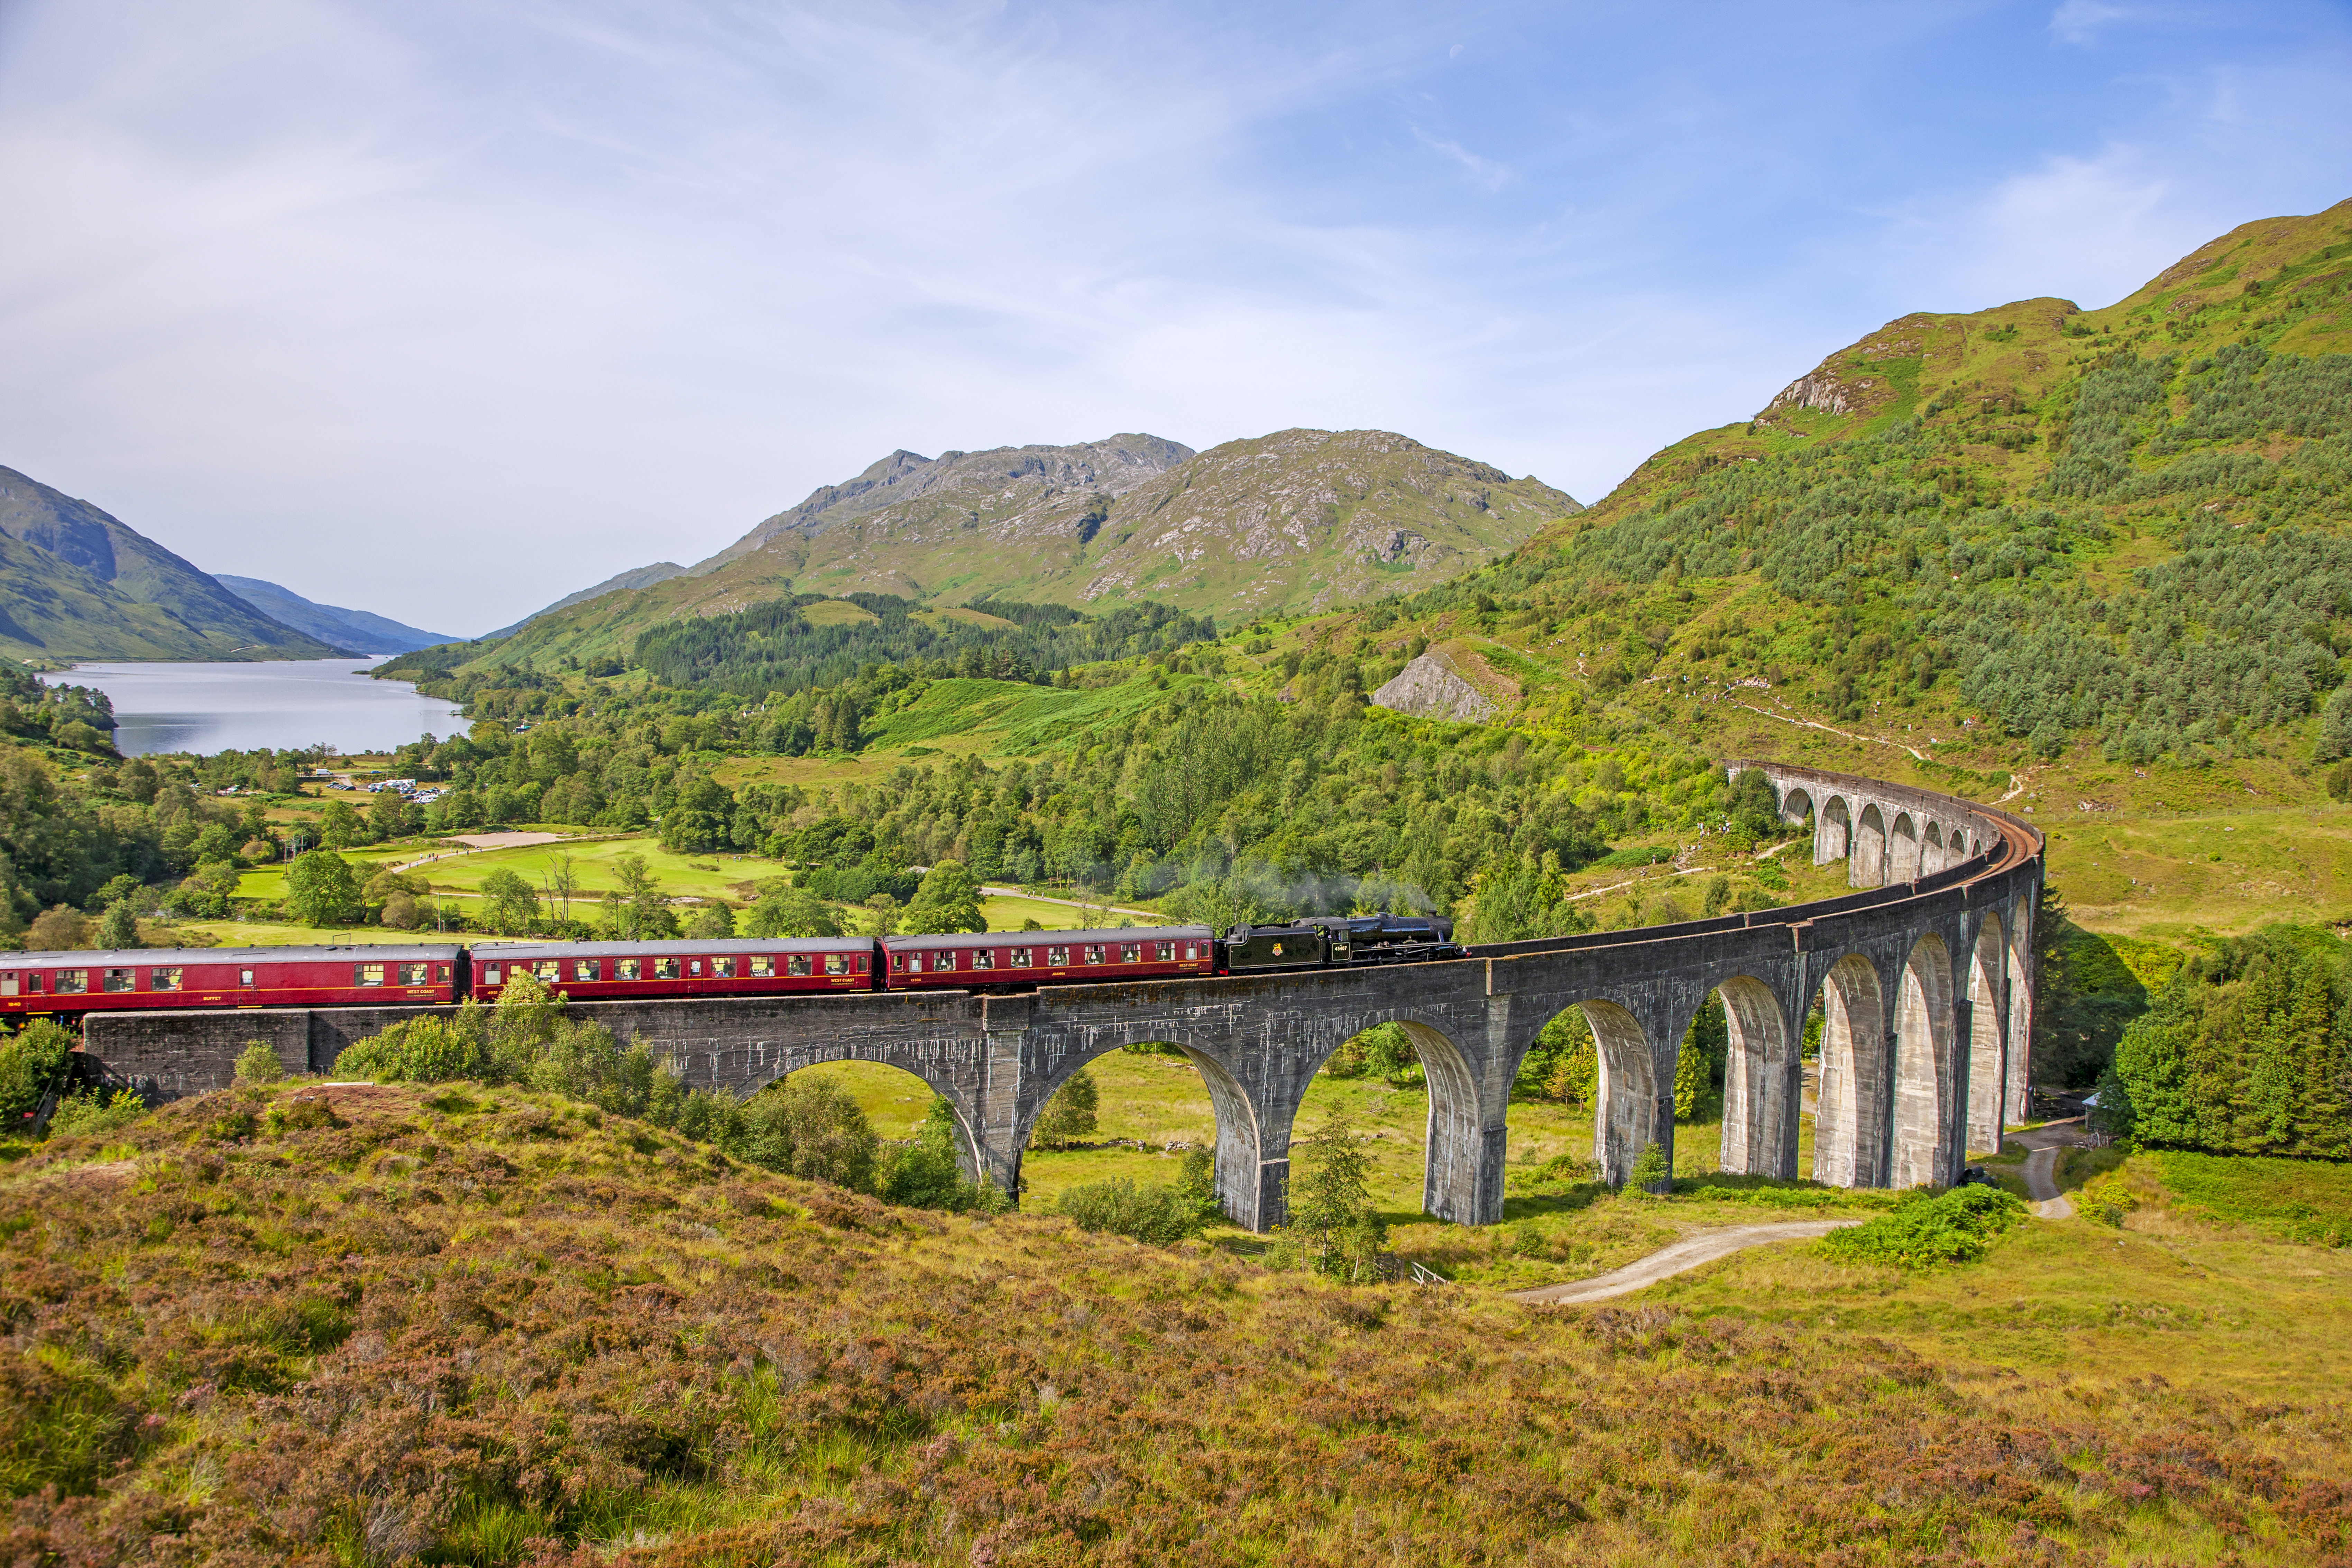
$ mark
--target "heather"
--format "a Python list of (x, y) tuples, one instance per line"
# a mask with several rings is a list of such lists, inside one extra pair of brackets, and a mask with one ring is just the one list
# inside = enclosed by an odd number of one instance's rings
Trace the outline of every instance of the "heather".
[(109, 1139), (57, 1139), (0, 1172), (1, 1467), (15, 1495), (0, 1561), (52, 1563), (1334, 1563), (2338, 1561), (2352, 1539), (2340, 1368), (2344, 1279), (2298, 1283), (2277, 1260), (2341, 1256), (2237, 1241), (2170, 1243), (2082, 1226), (2031, 1226), (1995, 1240), (1983, 1264), (1925, 1276), (1822, 1263), (1803, 1249), (1751, 1255), (1623, 1308), (1527, 1310), (1469, 1289), (1336, 1285), (1305, 1273), (1270, 1273), (1196, 1243), (1162, 1250), (1041, 1216), (950, 1217), (779, 1175), (645, 1123), (511, 1086), (247, 1086), (168, 1107)]

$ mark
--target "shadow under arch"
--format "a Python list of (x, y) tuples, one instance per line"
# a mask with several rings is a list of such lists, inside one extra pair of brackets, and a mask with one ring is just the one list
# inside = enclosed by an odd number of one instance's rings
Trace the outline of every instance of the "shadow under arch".
[(1906, 811), (1897, 814), (1889, 829), (1887, 880), (1891, 882), (1906, 882), (1915, 880), (1921, 875), (1923, 850), (1916, 820)]
[(1803, 786), (1791, 785), (1780, 798), (1780, 814), (1782, 821), (1791, 826), (1801, 826), (1813, 815), (1815, 808), (1810, 793)]
[(1423, 1210), (1433, 1217), (1466, 1225), (1483, 1223), (1486, 1187), (1501, 1180), (1501, 1133), (1486, 1128), (1475, 1071), (1454, 1040), (1435, 1026), (1410, 1016), (1392, 1020), (1415, 1047), (1423, 1067), (1428, 1099)]
[(1173, 1048), (1195, 1069), (1206, 1090), (1214, 1120), (1215, 1184), (1221, 1209), (1244, 1228), (1259, 1229), (1281, 1220), (1290, 1130), (1286, 1121), (1278, 1130), (1279, 1150), (1265, 1148), (1272, 1129), (1243, 1085), (1214, 1051), (1201, 1042), (1162, 1029), (1090, 1043), (1088, 1049), (1066, 1055), (1033, 1093), (1024, 1094), (1013, 1130), (1013, 1191), (1018, 1192), (1019, 1165), (1045, 1103), (1081, 1069), (1132, 1046), (1157, 1045)]
[(1823, 1020), (1821, 1040), (1812, 1177), (1827, 1185), (1875, 1186), (1885, 1184), (1887, 1058), (1885, 1002), (1877, 975), (1866, 958), (1849, 952), (1830, 969), (1821, 983)]
[(1948, 949), (1941, 937), (1931, 931), (1919, 939), (1907, 956), (1898, 987), (1894, 1032), (1895, 1084), (1889, 1184), (1897, 1187), (1948, 1184), (1957, 1176), (1950, 1155), (1948, 1123), (1952, 1097), (1953, 971)]
[(2005, 1127), (2003, 1086), (2006, 1076), (2002, 985), (2007, 949), (2005, 929), (1999, 914), (1987, 911), (1970, 952), (1967, 985), (1970, 1021), (1967, 1055), (1967, 1126), (1965, 1142), (1967, 1151), (1998, 1153)]
[(1853, 851), (1850, 861), (1849, 885), (1860, 889), (1876, 889), (1887, 881), (1888, 833), (1884, 816), (1876, 804), (1864, 806), (1855, 825)]
[(1797, 1174), (1801, 1083), (1797, 1064), (1797, 1041), (1770, 987), (1752, 976), (1739, 975), (1723, 981), (1716, 989), (1722, 1001), (1728, 1040), (1724, 1071), (1723, 1114), (1719, 1164), (1725, 1173), (1790, 1178)]
[(1820, 807), (1816, 836), (1815, 864), (1822, 865), (1850, 857), (1853, 846), (1853, 824), (1849, 802), (1843, 796), (1832, 795)]
[(1671, 1115), (1659, 1116), (1659, 1084), (1650, 1044), (1636, 1017), (1620, 1004), (1602, 1000), (1576, 1003), (1592, 1033), (1596, 1052), (1594, 1158), (1610, 1184), (1623, 1184), (1642, 1151), (1651, 1142), (1660, 1143), (1671, 1163), (1673, 1130)]

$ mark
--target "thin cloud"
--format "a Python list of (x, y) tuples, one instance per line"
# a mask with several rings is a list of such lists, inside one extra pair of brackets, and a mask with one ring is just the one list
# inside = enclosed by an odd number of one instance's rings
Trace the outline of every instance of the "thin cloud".
[(1471, 152), (1455, 140), (1435, 138), (1417, 126), (1412, 128), (1413, 136), (1425, 147), (1456, 164), (1474, 185), (1482, 190), (1495, 192), (1512, 183), (1516, 176), (1507, 166)]

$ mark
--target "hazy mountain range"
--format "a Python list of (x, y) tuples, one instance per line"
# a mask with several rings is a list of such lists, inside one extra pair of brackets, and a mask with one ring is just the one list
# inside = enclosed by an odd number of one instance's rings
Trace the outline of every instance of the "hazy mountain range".
[(283, 624), (352, 653), (395, 654), (459, 639), (448, 634), (425, 631), (364, 611), (318, 604), (271, 582), (216, 573), (213, 579), (258, 610)]

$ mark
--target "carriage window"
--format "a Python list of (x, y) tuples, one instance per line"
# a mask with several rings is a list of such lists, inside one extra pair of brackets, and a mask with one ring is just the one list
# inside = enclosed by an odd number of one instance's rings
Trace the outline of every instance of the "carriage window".
[(406, 986), (419, 986), (428, 984), (431, 979), (432, 965), (428, 963), (409, 963), (397, 965), (398, 984)]
[(615, 979), (625, 981), (634, 981), (639, 979), (641, 974), (642, 961), (635, 958), (615, 960)]
[(1084, 962), (1088, 964), (1099, 964), (1105, 962), (1105, 948), (1100, 944), (1087, 944), (1084, 952)]
[(1205, 944), (1188, 942), (1182, 944), (1182, 957), (1188, 961), (1194, 961), (1205, 956), (1203, 950)]
[(851, 966), (854, 973), (860, 974), (866, 973), (868, 966), (868, 956), (864, 954), (853, 955)]
[(600, 976), (599, 961), (592, 959), (574, 960), (573, 970), (573, 979), (577, 982), (591, 982), (598, 980)]
[(992, 970), (994, 966), (994, 954), (991, 950), (975, 950), (972, 955), (972, 967), (977, 970)]
[(530, 966), (532, 974), (542, 981), (554, 982), (561, 980), (561, 962), (556, 960), (534, 961)]
[(1142, 949), (1140, 944), (1128, 943), (1120, 947), (1120, 962), (1127, 963), (1142, 962)]
[(502, 982), (502, 968), (499, 964), (490, 963), (485, 965), (482, 972), (482, 983), (488, 985), (499, 985)]
[(662, 957), (655, 959), (653, 978), (659, 980), (675, 980), (679, 978), (679, 960), (675, 957)]
[(129, 968), (110, 968), (105, 971), (102, 983), (103, 990), (110, 993), (132, 991), (135, 985), (135, 971)]
[(703, 972), (703, 961), (699, 959), (688, 960), (688, 972), (690, 976), (700, 976)]
[(1025, 948), (1016, 948), (1010, 952), (1010, 968), (1026, 968), (1032, 966), (1032, 951)]
[(1175, 958), (1175, 943), (1171, 942), (1160, 942), (1155, 944), (1156, 959), (1160, 962), (1170, 962)]
[(772, 954), (758, 954), (751, 956), (749, 971), (751, 977), (762, 978), (772, 977), (774, 973)]
[(150, 989), (158, 992), (174, 992), (181, 989), (183, 971), (179, 966), (168, 967), (159, 967), (152, 971), (150, 978)]
[(353, 984), (360, 986), (380, 986), (384, 984), (385, 965), (380, 963), (354, 964)]
[(1051, 946), (1047, 950), (1049, 966), (1064, 966), (1068, 964), (1070, 949), (1066, 946)]
[(835, 952), (824, 954), (824, 973), (831, 976), (847, 973), (847, 954)]
[(12, 996), (19, 994), (19, 977), (17, 972), (0, 972), (0, 995)]
[(787, 960), (787, 972), (790, 976), (807, 976), (812, 973), (810, 954), (803, 953), (789, 954)]
[(239, 970), (239, 985), (243, 987), (251, 987), (255, 985), (255, 972), (251, 969), (247, 968)]
[(445, 983), (451, 978), (451, 966), (447, 964), (441, 964), (437, 966), (439, 979)]
[(53, 989), (58, 994), (78, 994), (86, 993), (88, 984), (88, 972), (84, 970), (65, 970), (56, 972)]
[(720, 956), (711, 959), (711, 975), (717, 978), (732, 978), (735, 973), (735, 959), (730, 956)]

